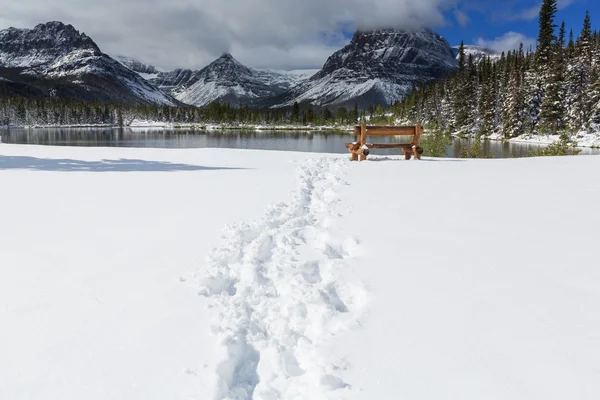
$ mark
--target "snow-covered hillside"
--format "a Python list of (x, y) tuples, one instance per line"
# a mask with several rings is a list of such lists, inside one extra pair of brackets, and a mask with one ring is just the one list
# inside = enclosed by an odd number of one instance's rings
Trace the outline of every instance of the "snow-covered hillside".
[(142, 78), (136, 73), (102, 52), (90, 37), (78, 32), (73, 26), (56, 21), (38, 25), (32, 29), (21, 29), (11, 28), (0, 31), (0, 71), (4, 77), (26, 87), (32, 87), (59, 97), (66, 97), (81, 100), (98, 100), (114, 102), (135, 102), (174, 105), (176, 101)]
[[(222, 149), (189, 150), (21, 146), (0, 144), (0, 179), (11, 192), (3, 197), (0, 230), (0, 399), (118, 400), (211, 399), (428, 399), (595, 400), (600, 397), (600, 286), (597, 251), (600, 193), (600, 156), (494, 160), (424, 159), (420, 162), (371, 155), (368, 162), (350, 163), (347, 156)], [(576, 216), (557, 219), (556, 210), (576, 203)]]
[(151, 81), (157, 78), (159, 73), (160, 73), (154, 66), (143, 63), (133, 58), (124, 56), (116, 56), (112, 57), (128, 68), (135, 72), (146, 80)]
[[(493, 50), (484, 47), (472, 45), (464, 45), (464, 51), (467, 58), (470, 56), (472, 57), (475, 64), (477, 64), (485, 59), (489, 58), (493, 62), (499, 60), (501, 56), (501, 54)], [(453, 49), (455, 53), (457, 61), (459, 57), (459, 52), (460, 46), (454, 46)]]
[(282, 95), (265, 101), (269, 106), (291, 106), (294, 102), (314, 104), (318, 106), (349, 105), (356, 103), (362, 108), (377, 104), (390, 104), (408, 94), (414, 85), (444, 76), (455, 69), (457, 64), (452, 49), (444, 38), (429, 30), (410, 32), (398, 30), (375, 30), (356, 33), (349, 44), (331, 56), (320, 71), (308, 80)]
[(186, 70), (177, 70), (158, 74), (153, 80), (154, 83), (173, 94), (177, 99), (185, 103), (199, 106), (203, 106), (216, 101), (234, 105), (251, 104), (257, 100), (270, 97), (281, 93), (295, 86), (309, 78), (316, 71), (312, 70), (281, 71), (277, 70), (261, 70), (248, 67), (242, 64), (228, 53), (224, 54), (206, 67), (198, 71)]

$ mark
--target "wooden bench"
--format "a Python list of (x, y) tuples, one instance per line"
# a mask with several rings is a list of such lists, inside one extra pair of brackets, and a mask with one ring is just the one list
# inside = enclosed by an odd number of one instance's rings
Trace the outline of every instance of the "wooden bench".
[[(412, 156), (419, 160), (423, 150), (420, 146), (420, 138), (423, 133), (423, 129), (421, 125), (407, 126), (367, 126), (365, 123), (355, 127), (355, 142), (344, 144), (351, 154), (351, 161), (365, 161), (370, 152), (370, 149), (379, 149), (400, 148), (406, 160), (410, 160)], [(399, 135), (408, 135), (413, 137), (410, 143), (402, 144), (373, 144), (367, 142), (367, 136), (396, 136)]]

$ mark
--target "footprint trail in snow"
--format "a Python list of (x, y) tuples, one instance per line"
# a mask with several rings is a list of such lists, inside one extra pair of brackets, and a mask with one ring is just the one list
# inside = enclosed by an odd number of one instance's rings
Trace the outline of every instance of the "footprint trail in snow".
[(329, 223), (332, 217), (338, 216), (341, 208), (336, 195), (336, 187), (343, 183), (340, 177), (345, 159), (308, 159), (298, 170), (298, 184), (289, 203), (281, 203), (270, 206), (262, 218), (254, 223), (244, 223), (229, 227), (221, 247), (214, 250), (209, 258), (208, 276), (202, 282), (201, 294), (209, 297), (218, 314), (214, 329), (227, 349), (227, 357), (218, 367), (219, 382), (216, 391), (216, 399), (230, 399), (234, 400), (319, 399), (339, 398), (342, 391), (351, 387), (335, 374), (345, 365), (327, 359), (321, 350), (333, 337), (358, 325), (367, 301), (366, 291), (361, 282), (348, 271), (345, 263), (359, 248), (358, 240), (335, 233)]

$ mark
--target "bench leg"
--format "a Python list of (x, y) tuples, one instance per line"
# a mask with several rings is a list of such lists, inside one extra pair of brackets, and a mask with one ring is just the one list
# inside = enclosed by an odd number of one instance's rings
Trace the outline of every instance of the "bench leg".
[(349, 160), (354, 161), (358, 161), (358, 155), (354, 153), (351, 153), (351, 159)]
[(411, 154), (408, 152), (404, 152), (405, 160), (410, 160), (411, 158)]
[(416, 147), (413, 147), (412, 151), (413, 151), (414, 156), (415, 160), (420, 160), (420, 155), (417, 151)]

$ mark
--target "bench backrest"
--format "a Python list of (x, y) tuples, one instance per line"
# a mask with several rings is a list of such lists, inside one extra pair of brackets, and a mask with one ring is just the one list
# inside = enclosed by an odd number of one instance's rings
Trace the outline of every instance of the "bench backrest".
[(355, 135), (360, 137), (360, 141), (361, 145), (366, 143), (366, 136), (386, 136), (409, 135), (413, 136), (411, 143), (420, 146), (420, 137), (423, 133), (423, 129), (421, 125), (405, 126), (370, 126), (364, 124), (355, 127)]

